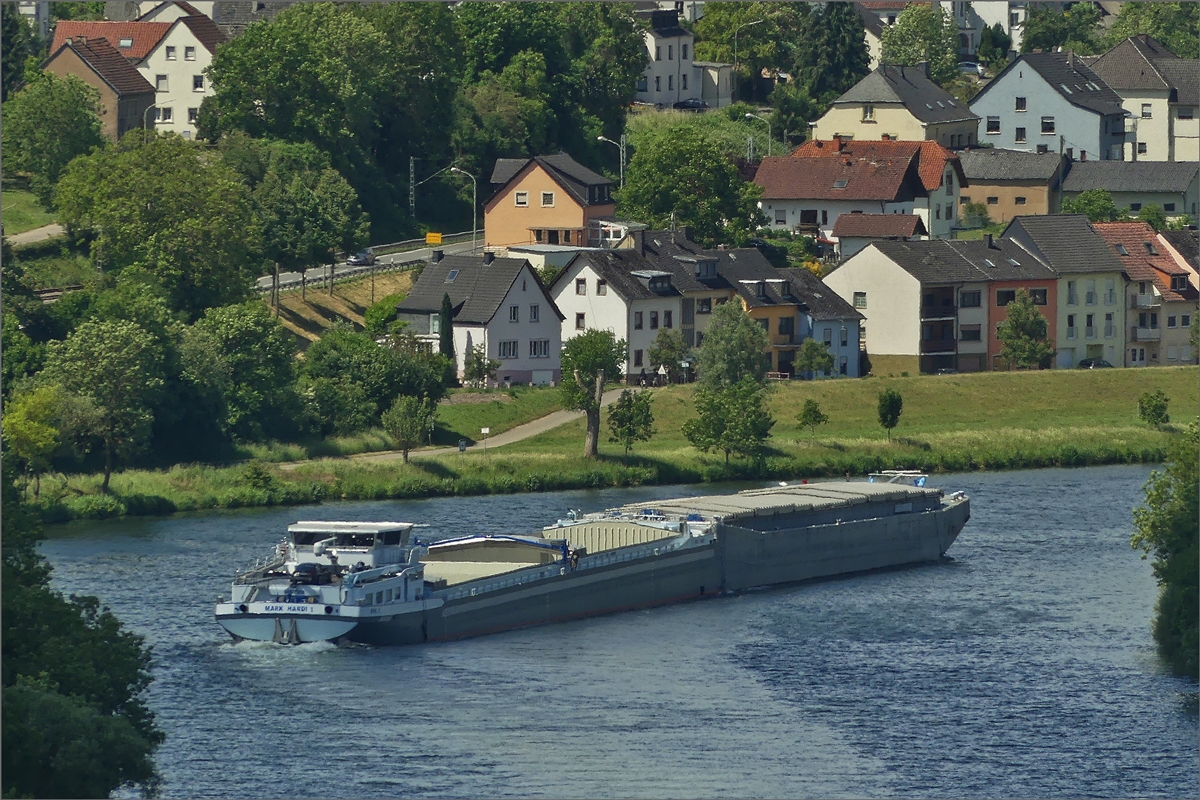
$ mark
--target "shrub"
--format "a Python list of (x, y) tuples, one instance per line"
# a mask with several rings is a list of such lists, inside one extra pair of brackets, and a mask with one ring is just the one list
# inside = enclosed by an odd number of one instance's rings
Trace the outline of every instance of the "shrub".
[(1158, 389), (1153, 392), (1146, 391), (1139, 397), (1138, 404), (1139, 417), (1148, 424), (1154, 427), (1161, 427), (1169, 422), (1168, 405), (1169, 399), (1162, 390)]

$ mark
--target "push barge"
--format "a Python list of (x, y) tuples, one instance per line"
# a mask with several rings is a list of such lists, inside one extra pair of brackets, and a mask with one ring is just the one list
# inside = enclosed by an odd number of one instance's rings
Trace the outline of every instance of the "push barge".
[(422, 539), (419, 526), (404, 522), (297, 522), (269, 558), (235, 577), (230, 597), (216, 604), (216, 619), (235, 639), (292, 643), (327, 641), (390, 645), (456, 639), (522, 627), (740, 592), (744, 590), (939, 561), (969, 520), (969, 497), (926, 487), (923, 474), (896, 472), (873, 475), (871, 481), (784, 485), (741, 492), (634, 504), (586, 515), (572, 513), (537, 534), (464, 536), (433, 541)]

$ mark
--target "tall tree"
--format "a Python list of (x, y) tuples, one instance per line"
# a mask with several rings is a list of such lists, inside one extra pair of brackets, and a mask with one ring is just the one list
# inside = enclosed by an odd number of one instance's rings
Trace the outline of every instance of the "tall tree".
[(677, 382), (681, 375), (683, 368), (681, 364), (690, 354), (691, 350), (686, 343), (682, 331), (672, 328), (662, 328), (647, 351), (650, 364), (655, 367), (665, 367), (668, 381), (672, 383)]
[(1078, 2), (1063, 10), (1051, 5), (1038, 5), (1031, 8), (1026, 19), (1022, 44), (1022, 52), (1027, 53), (1037, 50), (1052, 51), (1058, 48), (1073, 50), (1082, 54), (1092, 54), (1098, 49), (1097, 34), (1101, 17), (1099, 9), (1092, 3)]
[(735, 383), (712, 385), (702, 384), (694, 396), (696, 416), (683, 424), (683, 433), (692, 445), (704, 452), (715, 449), (723, 452), (727, 464), (731, 454), (755, 458), (762, 453), (766, 441), (775, 422), (766, 406), (767, 388), (750, 377), (746, 377)]
[(624, 389), (616, 402), (608, 406), (608, 422), (611, 433), (609, 441), (623, 445), (626, 457), (636, 442), (647, 441), (655, 435), (656, 431), (653, 426), (654, 418), (651, 407), (651, 395), (649, 391), (635, 392), (629, 389)]
[(829, 422), (829, 417), (821, 411), (820, 407), (816, 400), (809, 398), (804, 403), (801, 411), (797, 416), (797, 422), (803, 427), (808, 427), (814, 441), (816, 428)]
[(164, 382), (162, 354), (153, 337), (132, 321), (106, 322), (85, 322), (65, 341), (52, 343), (48, 349), (46, 366), (42, 375), (47, 382), (59, 384), (67, 391), (90, 399), (95, 407), (94, 433), (104, 446), (104, 475), (101, 491), (106, 494), (116, 459), (125, 459), (139, 452), (149, 440), (153, 418), (150, 407)]
[(48, 464), (47, 459), (60, 443), (58, 399), (61, 390), (53, 386), (42, 386), (12, 397), (4, 409), (2, 426), (6, 445), (10, 452), (23, 462), (26, 476), (25, 487), (27, 492), (30, 473), (34, 474), (38, 480), (35, 497), (39, 494), (41, 472)]
[(33, 34), (28, 24), (20, 13), (17, 3), (7, 2), (0, 4), (0, 88), (0, 101), (7, 101), (10, 95), (24, 80), (25, 61), (33, 54)]
[(1036, 368), (1054, 354), (1054, 345), (1047, 337), (1048, 321), (1037, 309), (1025, 289), (1017, 289), (1015, 298), (1006, 306), (1007, 318), (998, 324), (996, 335), (1001, 344), (1000, 357), (1022, 369)]
[(591, 458), (598, 457), (601, 401), (605, 382), (619, 379), (626, 357), (626, 342), (616, 338), (611, 331), (592, 329), (567, 341), (563, 347), (561, 358), (562, 381), (561, 390), (565, 408), (583, 410), (586, 417), (586, 431), (584, 455)]
[(448, 293), (444, 293), (439, 314), (439, 352), (452, 361), (455, 359), (455, 353), (453, 327), (453, 307)]
[(746, 378), (759, 383), (764, 379), (767, 368), (764, 354), (769, 344), (769, 338), (765, 329), (746, 312), (739, 300), (735, 299), (714, 308), (703, 343), (699, 350), (699, 380), (705, 384), (711, 386), (736, 384)]
[[(61, 77), (38, 71), (24, 87), (10, 96), (4, 103), (2, 111), (4, 122), (2, 137), (6, 169), (31, 173), (30, 185), (39, 202), (50, 208), (53, 190), (68, 163), (76, 157), (87, 153), (103, 143), (100, 131), (98, 91), (74, 76)], [(12, 3), (4, 3), (5, 13)]]
[(733, 2), (706, 2), (703, 16), (695, 25), (697, 59), (734, 63), (736, 54), (737, 81), (751, 93), (744, 99), (755, 99), (758, 88), (755, 78), (764, 69), (786, 69), (792, 45), (799, 37), (802, 15), (806, 13), (803, 4), (772, 2), (755, 3)]
[(889, 442), (891, 432), (899, 422), (903, 409), (903, 399), (900, 393), (894, 389), (888, 388), (881, 392), (878, 397), (877, 408), (877, 414), (880, 425), (885, 428)]
[(984, 28), (980, 36), (980, 43), (977, 49), (977, 53), (979, 60), (988, 65), (992, 70), (997, 72), (1005, 66), (1013, 43), (1010, 35), (1006, 33), (998, 21), (993, 26)]
[(1197, 35), (1200, 28), (1200, 4), (1193, 2), (1126, 2), (1121, 5), (1119, 14), (1109, 29), (1106, 39), (1109, 46), (1114, 46), (1128, 37), (1147, 34), (1158, 40), (1180, 58), (1195, 59), (1200, 52), (1200, 40)]
[(437, 410), (436, 403), (427, 398), (420, 398), (408, 396), (401, 396), (396, 398), (391, 407), (381, 415), (381, 423), (388, 435), (402, 452), (404, 463), (409, 463), (409, 451), (418, 446), (431, 428), (436, 418)]
[(915, 65), (921, 62), (929, 62), (930, 79), (939, 84), (947, 83), (957, 76), (957, 61), (958, 47), (957, 32), (953, 19), (936, 4), (914, 4), (907, 6), (897, 19), (895, 25), (884, 29), (882, 37), (882, 60), (891, 64)]
[(791, 67), (793, 79), (806, 89), (808, 95), (825, 106), (849, 89), (868, 74), (870, 57), (867, 47), (865, 27), (853, 3), (827, 2), (802, 17), (800, 34), (795, 48)]

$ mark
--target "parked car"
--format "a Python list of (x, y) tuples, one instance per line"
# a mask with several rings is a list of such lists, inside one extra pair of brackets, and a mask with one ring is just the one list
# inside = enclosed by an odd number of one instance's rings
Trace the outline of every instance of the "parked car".
[(1113, 368), (1113, 365), (1105, 360), (1101, 359), (1083, 359), (1078, 363), (1078, 368), (1083, 369)]
[(709, 105), (700, 98), (691, 98), (674, 103), (672, 108), (679, 110), (700, 111), (708, 109)]
[(351, 266), (363, 266), (374, 265), (376, 262), (376, 256), (371, 248), (366, 248), (351, 256), (347, 260), (347, 264)]
[(984, 66), (975, 62), (958, 62), (958, 70), (962, 73), (969, 74), (973, 74), (979, 77), (984, 77)]

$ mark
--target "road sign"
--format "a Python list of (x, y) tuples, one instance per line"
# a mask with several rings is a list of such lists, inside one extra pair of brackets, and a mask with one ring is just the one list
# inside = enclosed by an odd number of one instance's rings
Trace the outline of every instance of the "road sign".
[(458, 444), (459, 452), (462, 453), (467, 449), (467, 439), (460, 439)]
[(483, 427), (480, 432), (484, 435), (489, 435), (490, 433), (490, 427)]
[(426, 244), (442, 244), (442, 233), (426, 232), (425, 239)]

